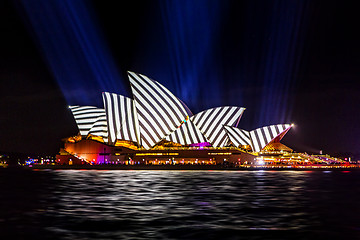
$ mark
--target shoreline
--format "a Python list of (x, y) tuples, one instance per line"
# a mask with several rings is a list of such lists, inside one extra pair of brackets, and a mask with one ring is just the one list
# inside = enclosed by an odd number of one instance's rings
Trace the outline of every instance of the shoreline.
[(290, 166), (263, 167), (230, 167), (219, 165), (137, 165), (74, 165), (34, 165), (30, 166), (17, 167), (20, 168), (32, 170), (47, 170), (45, 169), (54, 170), (156, 170), (172, 170), (176, 171), (193, 170), (201, 170), (234, 171), (256, 171), (260, 170), (269, 171), (340, 171), (349, 170), (353, 171), (360, 170), (359, 166), (336, 166), (332, 167), (324, 166), (309, 167), (297, 166), (296, 167)]

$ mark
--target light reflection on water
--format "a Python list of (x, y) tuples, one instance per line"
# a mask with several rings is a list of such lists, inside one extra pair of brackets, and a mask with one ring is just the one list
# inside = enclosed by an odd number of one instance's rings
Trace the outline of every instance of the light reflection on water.
[[(25, 224), (26, 220), (30, 222), (31, 228), (22, 227), (35, 237), (42, 233), (50, 238), (69, 239), (150, 239), (284, 239), (307, 239), (320, 236), (339, 237), (345, 233), (360, 234), (359, 208), (360, 192), (354, 183), (359, 180), (359, 172), (344, 173), (338, 172), (268, 171), (115, 171), (100, 171), (58, 170), (54, 171), (27, 173), (29, 179), (38, 178), (40, 188), (34, 191), (34, 204), (29, 203), (21, 218), (13, 220), (18, 225)], [(31, 191), (25, 189), (23, 193), (31, 194)], [(345, 198), (344, 195), (351, 195), (352, 199)]]

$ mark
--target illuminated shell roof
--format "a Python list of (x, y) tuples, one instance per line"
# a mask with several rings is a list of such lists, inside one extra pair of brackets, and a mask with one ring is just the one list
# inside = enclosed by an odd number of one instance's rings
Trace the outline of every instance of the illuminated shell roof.
[(86, 136), (90, 134), (97, 136), (103, 137), (105, 142), (107, 142), (108, 138), (107, 126), (105, 110), (92, 106), (69, 106), (70, 110), (71, 110), (74, 117), (77, 125), (79, 129), (81, 136)]
[(105, 92), (103, 94), (103, 98), (106, 114), (110, 143), (114, 144), (118, 140), (126, 140), (136, 142), (138, 142), (137, 130), (137, 126), (136, 111), (133, 100), (129, 98), (117, 94)]
[(237, 125), (245, 109), (246, 108), (237, 107), (225, 106), (223, 107), (219, 107), (213, 108), (206, 110), (194, 115), (190, 119), (210, 141), (211, 144), (215, 147), (221, 147), (225, 146), (229, 139), (224, 128), (224, 125), (233, 126)]
[(237, 128), (237, 126), (245, 108), (232, 106), (227, 106), (212, 108), (193, 115), (186, 105), (161, 84), (143, 75), (131, 72), (128, 72), (129, 79), (134, 99), (128, 98), (114, 93), (104, 92), (103, 95), (104, 109), (91, 106), (69, 106), (72, 112), (79, 129), (82, 136), (92, 135), (102, 137), (106, 143), (114, 144), (118, 141), (130, 141), (138, 144), (146, 149), (150, 149), (163, 140), (165, 140), (184, 145), (194, 144), (204, 142), (208, 142), (214, 147), (223, 147), (228, 145), (230, 141), (237, 147), (245, 145), (250, 145), (253, 151), (258, 152), (265, 148), (269, 143), (278, 142), (286, 133), (291, 128), (291, 124), (281, 124), (268, 126), (249, 131)]
[(137, 74), (132, 72), (128, 72), (130, 82), (138, 117), (141, 141), (143, 146), (146, 148), (150, 148), (160, 141), (166, 136), (175, 130), (188, 116), (186, 111), (181, 102), (167, 89), (159, 83), (143, 75)]
[(209, 142), (206, 138), (195, 125), (195, 124), (189, 120), (185, 122), (182, 125), (164, 139), (170, 141), (184, 145), (197, 144), (195, 143)]

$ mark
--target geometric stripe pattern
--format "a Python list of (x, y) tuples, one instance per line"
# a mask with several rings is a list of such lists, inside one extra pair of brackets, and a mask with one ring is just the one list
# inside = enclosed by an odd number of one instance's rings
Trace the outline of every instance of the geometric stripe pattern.
[(89, 131), (89, 134), (101, 137), (103, 138), (104, 142), (108, 143), (108, 130), (107, 126), (106, 115), (98, 117), (98, 118)]
[(224, 126), (227, 132), (231, 142), (237, 147), (241, 146), (248, 145), (252, 147), (252, 144), (250, 136), (250, 132), (245, 130), (234, 127), (228, 126)]
[(103, 100), (105, 108), (107, 120), (107, 124), (109, 133), (110, 143), (113, 144), (118, 140), (126, 140), (136, 142), (138, 142), (136, 133), (136, 129), (135, 116), (136, 116), (135, 109), (133, 105), (133, 100), (129, 98), (117, 94), (106, 92), (102, 92)]
[(93, 135), (99, 136), (104, 138), (104, 141), (107, 140), (107, 130), (106, 117), (105, 110), (92, 106), (69, 106), (75, 119), (77, 125), (79, 129), (81, 137), (82, 136), (86, 136), (90, 133)]
[(224, 107), (218, 107), (206, 110), (199, 113), (191, 117), (190, 119), (200, 130), (205, 136), (209, 140), (213, 147), (224, 147), (228, 143), (229, 139), (227, 135), (226, 131), (223, 126), (225, 125), (230, 126), (236, 126), (238, 123), (245, 109), (240, 107), (232, 107), (226, 106)]
[(224, 147), (231, 141), (235, 146), (248, 145), (252, 147), (253, 151), (258, 152), (265, 148), (269, 143), (280, 141), (282, 138), (293, 125), (287, 124), (280, 124), (259, 128), (249, 132), (241, 129), (236, 128), (245, 108), (237, 107), (219, 107), (206, 110), (192, 116), (191, 112), (183, 102), (175, 96), (161, 84), (143, 75), (130, 72), (128, 73), (129, 78), (134, 99), (107, 92), (103, 93), (103, 97), (105, 109), (101, 109), (93, 106), (69, 106), (79, 129), (81, 136), (87, 136), (90, 134), (102, 137), (105, 142), (109, 142), (113, 144), (118, 140), (123, 140), (137, 142), (138, 145), (148, 149), (154, 146), (163, 139), (184, 145), (206, 142), (210, 143), (214, 147)]
[(188, 120), (188, 121), (184, 122), (182, 125), (169, 135), (165, 138), (166, 140), (181, 144), (182, 145), (188, 145), (197, 143), (208, 142), (208, 140), (203, 135), (200, 131), (192, 122)]
[(256, 153), (260, 151), (273, 140), (280, 135), (284, 135), (283, 133), (288, 131), (292, 126), (293, 125), (287, 124), (280, 124), (276, 125), (273, 125), (260, 128), (250, 131), (250, 135), (253, 145), (253, 149)]
[(143, 75), (130, 72), (128, 72), (130, 82), (136, 108), (140, 132), (141, 144), (145, 149), (149, 149), (180, 126), (183, 121), (188, 117), (187, 113), (179, 99), (176, 97), (167, 89), (159, 83)]

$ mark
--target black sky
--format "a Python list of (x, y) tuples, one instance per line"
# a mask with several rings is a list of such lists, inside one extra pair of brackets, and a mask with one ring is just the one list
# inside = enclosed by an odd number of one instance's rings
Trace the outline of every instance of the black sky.
[[(284, 142), (296, 150), (316, 152), (321, 149), (328, 153), (343, 152), (358, 152), (360, 145), (360, 80), (360, 40), (358, 36), (358, 27), (360, 23), (360, 17), (356, 6), (343, 1), (313, 1), (309, 4), (307, 13), (308, 25), (304, 39), (301, 59), (297, 76), (296, 87), (294, 93), (295, 97), (291, 119), (298, 125), (285, 137)], [(2, 36), (0, 69), (0, 151), (15, 152), (34, 154), (55, 154), (61, 145), (61, 139), (77, 133), (76, 125), (67, 107), (67, 103), (52, 74), (48, 67), (34, 35), (24, 22), (24, 17), (18, 9), (20, 2), (1, 1), (1, 28)], [(148, 26), (148, 19), (152, 19), (151, 10), (157, 7), (158, 2), (148, 1), (135, 1), (119, 4), (115, 7), (112, 3), (104, 1), (93, 1), (92, 4), (99, 26), (102, 31), (123, 76), (125, 76), (126, 69), (132, 69), (137, 65), (140, 38)], [(247, 2), (229, 1), (232, 11), (223, 30), (229, 34), (231, 30), (231, 21), (241, 21), (241, 14)], [(241, 34), (235, 32), (233, 38), (242, 38)], [(136, 14), (129, 22), (129, 13)], [(257, 111), (248, 107), (247, 111)]]

